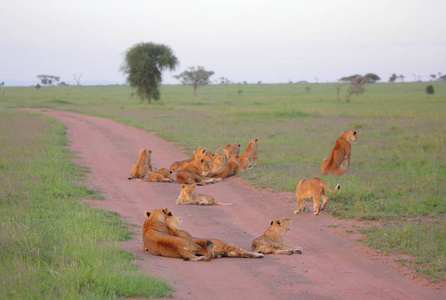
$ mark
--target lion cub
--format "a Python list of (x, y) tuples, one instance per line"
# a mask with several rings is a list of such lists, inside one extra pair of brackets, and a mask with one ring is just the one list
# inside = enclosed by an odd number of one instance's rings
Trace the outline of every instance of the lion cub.
[(199, 194), (192, 191), (196, 188), (196, 184), (195, 183), (190, 185), (186, 184), (181, 184), (182, 189), (178, 198), (175, 204), (182, 205), (190, 204), (201, 205), (233, 205), (233, 203), (220, 203), (215, 200), (211, 195), (201, 194)]
[(138, 156), (137, 161), (136, 163), (132, 165), (130, 173), (130, 177), (128, 179), (140, 178), (144, 178), (147, 174), (147, 173), (152, 171), (151, 156), (152, 150), (141, 149)]
[[(346, 130), (342, 135), (336, 142), (333, 148), (330, 153), (329, 157), (324, 159), (321, 164), (321, 175), (327, 175), (329, 174), (334, 175), (340, 175), (344, 173), (349, 171), (349, 166), (351, 151), (351, 142), (356, 143), (357, 141), (357, 131)], [(345, 160), (345, 168), (340, 167)]]
[[(324, 210), (328, 201), (328, 199), (325, 194), (325, 190), (333, 194), (335, 191), (340, 189), (340, 184), (337, 184), (334, 190), (329, 189), (321, 178), (312, 178), (310, 179), (302, 179), (298, 184), (296, 188), (297, 204), (297, 210), (294, 211), (294, 215), (300, 212), (303, 198), (312, 198), (314, 203), (314, 215), (318, 215), (321, 209)], [(322, 197), (323, 200), (322, 207), (319, 198)]]
[(239, 155), (239, 169), (238, 171), (239, 173), (244, 169), (252, 168), (255, 163), (255, 167), (259, 166), (258, 165), (257, 150), (257, 145), (258, 139), (250, 139), (247, 147), (243, 153)]
[(161, 168), (159, 169), (149, 173), (146, 179), (138, 179), (138, 181), (151, 182), (172, 182), (173, 180), (170, 176), (172, 173), (172, 171), (165, 168)]
[(261, 236), (255, 239), (252, 243), (252, 251), (267, 254), (286, 254), (290, 255), (295, 253), (300, 254), (302, 253), (302, 247), (295, 247), (286, 245), (283, 243), (282, 232), (289, 232), (289, 225), (291, 222), (291, 220), (286, 218), (280, 218), (270, 222), (270, 228)]

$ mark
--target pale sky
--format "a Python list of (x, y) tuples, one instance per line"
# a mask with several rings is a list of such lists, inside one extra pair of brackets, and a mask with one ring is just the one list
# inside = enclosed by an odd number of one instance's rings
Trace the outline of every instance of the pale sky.
[(206, 70), (215, 72), (212, 81), (224, 76), (232, 82), (265, 83), (283, 83), (305, 80), (309, 82), (333, 82), (342, 77), (357, 74), (375, 73), (386, 83), (392, 74), (405, 75), (405, 81), (412, 81), (419, 76), (426, 82), (431, 74), (446, 73), (446, 0), (308, 0), (304, 1), (228, 0), (111, 0), (105, 1), (83, 0), (70, 1), (58, 0), (0, 0), (0, 83), (4, 81), (6, 85), (36, 85), (39, 81), (36, 76), (40, 74), (59, 76), (65, 83), (74, 84), (73, 74), (82, 75), (80, 84), (125, 84), (125, 76), (120, 70), (126, 49), (140, 42), (152, 42), (169, 46), (181, 64), (175, 71), (163, 73), (163, 84), (178, 84), (180, 82), (172, 77), (193, 66), (203, 66)]

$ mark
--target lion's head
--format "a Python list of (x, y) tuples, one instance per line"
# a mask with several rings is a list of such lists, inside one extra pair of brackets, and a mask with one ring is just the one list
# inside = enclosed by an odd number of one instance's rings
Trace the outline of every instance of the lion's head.
[(275, 230), (279, 232), (288, 232), (289, 230), (289, 225), (291, 224), (291, 220), (287, 218), (279, 218), (270, 222), (270, 228)]

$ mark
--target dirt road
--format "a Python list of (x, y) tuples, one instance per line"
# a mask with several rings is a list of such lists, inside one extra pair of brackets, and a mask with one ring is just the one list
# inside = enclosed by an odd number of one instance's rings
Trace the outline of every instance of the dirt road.
[[(121, 244), (123, 248), (138, 255), (143, 259), (134, 261), (146, 272), (166, 279), (176, 289), (173, 294), (176, 299), (396, 299), (445, 299), (446, 293), (444, 287), (425, 285), (425, 281), (415, 278), (413, 273), (393, 262), (394, 258), (382, 256), (358, 243), (352, 237), (359, 222), (335, 219), (325, 213), (314, 217), (312, 213), (293, 215), (296, 205), (294, 193), (271, 192), (250, 186), (243, 178), (233, 177), (212, 185), (197, 188), (197, 192), (211, 194), (220, 202), (233, 202), (234, 206), (179, 206), (174, 204), (182, 187), (177, 183), (148, 183), (127, 180), (131, 164), (135, 162), (139, 150), (143, 148), (152, 149), (152, 162), (155, 168), (169, 167), (172, 162), (187, 158), (180, 148), (159, 138), (154, 134), (106, 119), (67, 112), (47, 110), (34, 110), (54, 116), (68, 126), (67, 134), (71, 148), (79, 157), (76, 162), (90, 169), (89, 180), (91, 186), (104, 192), (105, 199), (92, 202), (96, 206), (117, 212), (130, 223), (142, 225), (145, 219), (144, 211), (167, 207), (175, 214), (183, 218), (182, 228), (199, 237), (215, 237), (249, 250), (251, 241), (267, 229), (270, 221), (279, 217), (289, 217), (292, 221), (290, 232), (284, 235), (285, 242), (290, 245), (303, 247), (303, 255), (268, 255), (262, 259), (221, 258), (206, 262), (186, 262), (179, 259), (156, 257), (141, 251), (140, 226), (134, 238)], [(232, 141), (221, 141), (223, 146)], [(245, 147), (247, 141), (238, 141)]]

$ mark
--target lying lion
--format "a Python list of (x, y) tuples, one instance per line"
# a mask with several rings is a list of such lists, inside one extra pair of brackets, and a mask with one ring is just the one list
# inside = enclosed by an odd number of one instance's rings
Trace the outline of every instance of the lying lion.
[(130, 177), (128, 179), (140, 178), (144, 178), (150, 170), (151, 172), (152, 170), (151, 157), (152, 150), (141, 149), (138, 156), (137, 161), (136, 163), (132, 165), (130, 173)]
[[(321, 175), (340, 175), (344, 173), (349, 171), (349, 166), (351, 151), (351, 142), (356, 143), (357, 141), (357, 131), (346, 130), (342, 135), (336, 142), (333, 148), (330, 153), (329, 157), (323, 160), (321, 166)], [(345, 168), (340, 167), (345, 160)]]
[(181, 205), (193, 204), (194, 205), (231, 205), (234, 203), (220, 203), (215, 200), (211, 195), (201, 194), (199, 194), (192, 191), (196, 188), (196, 184), (190, 184), (192, 185), (185, 184), (181, 184), (182, 189), (178, 198), (176, 202), (176, 204)]
[[(333, 194), (335, 191), (340, 189), (340, 184), (337, 184), (334, 190), (329, 189), (321, 178), (312, 178), (310, 179), (302, 179), (298, 184), (296, 188), (297, 204), (297, 210), (294, 211), (294, 215), (300, 212), (303, 198), (312, 198), (314, 203), (314, 215), (318, 215), (320, 213), (321, 209), (324, 210), (327, 204), (328, 200), (327, 196), (325, 194), (325, 190)], [(321, 197), (323, 200), (323, 204), (322, 202), (322, 206), (320, 200)]]
[(174, 171), (178, 171), (185, 167), (186, 165), (196, 159), (199, 159), (204, 158), (207, 152), (205, 148), (203, 147), (198, 147), (197, 149), (193, 151), (193, 156), (185, 160), (181, 161), (177, 161), (171, 164), (173, 165), (170, 166), (170, 170)]
[[(214, 258), (226, 257), (239, 258), (262, 258), (265, 256), (263, 254), (259, 253), (250, 252), (234, 245), (227, 243), (217, 239), (211, 238), (207, 238), (214, 244)], [(169, 230), (170, 234), (174, 236), (186, 238), (193, 241), (202, 240), (191, 236), (191, 234), (185, 231), (178, 229), (182, 222), (182, 219), (179, 218), (170, 214), (166, 218), (166, 223)]]
[(302, 247), (298, 247), (288, 246), (283, 243), (282, 232), (289, 232), (289, 225), (291, 222), (291, 220), (286, 218), (280, 218), (270, 222), (270, 228), (261, 236), (255, 239), (252, 243), (252, 251), (267, 254), (286, 254), (290, 255), (295, 253), (300, 254), (302, 253)]
[(165, 168), (161, 168), (159, 169), (149, 173), (146, 179), (138, 179), (138, 181), (151, 182), (172, 182), (173, 180), (170, 176), (172, 173), (172, 171)]
[(224, 166), (218, 171), (209, 173), (209, 177), (214, 178), (219, 178), (223, 179), (234, 175), (237, 173), (239, 166), (239, 156), (231, 156), (228, 163)]
[(171, 214), (167, 208), (163, 209), (156, 209), (151, 212), (145, 212), (145, 215), (149, 218), (144, 222), (143, 229), (143, 242), (142, 247), (143, 251), (149, 251), (151, 255), (179, 258), (190, 261), (209, 261), (213, 259), (214, 255), (214, 245), (210, 240), (200, 239), (193, 240), (185, 238), (173, 236), (170, 234), (166, 223), (166, 218)]
[(207, 176), (211, 171), (210, 160), (203, 159), (197, 158), (190, 162), (183, 168), (177, 172), (176, 179), (177, 182), (191, 184), (196, 183), (200, 185), (205, 185), (208, 183), (212, 183), (223, 180), (217, 177), (211, 178)]

